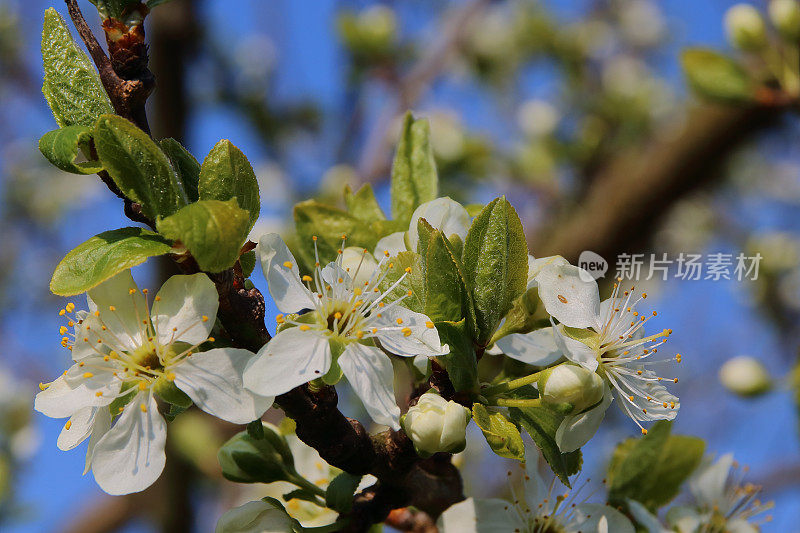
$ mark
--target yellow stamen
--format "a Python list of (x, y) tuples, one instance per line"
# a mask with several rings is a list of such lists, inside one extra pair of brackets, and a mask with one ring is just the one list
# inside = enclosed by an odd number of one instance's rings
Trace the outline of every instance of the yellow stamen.
[(287, 268), (292, 268), (293, 264), (289, 261), (285, 261), (283, 264), (284, 267)]

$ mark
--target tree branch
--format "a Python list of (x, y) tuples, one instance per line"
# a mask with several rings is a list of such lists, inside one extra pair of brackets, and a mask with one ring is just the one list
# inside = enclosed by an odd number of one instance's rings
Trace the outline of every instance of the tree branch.
[(646, 148), (624, 154), (614, 160), (597, 174), (583, 201), (562, 213), (553, 224), (542, 229), (535, 237), (531, 248), (537, 256), (558, 254), (575, 263), (583, 250), (592, 250), (612, 262), (619, 253), (639, 249), (651, 235), (656, 223), (679, 200), (722, 176), (721, 167), (734, 150), (777, 121), (783, 108), (762, 106), (744, 107), (718, 107), (704, 106), (689, 111), (681, 130), (664, 132)]
[(431, 45), (417, 63), (408, 73), (399, 80), (396, 88), (397, 98), (383, 109), (375, 126), (367, 138), (359, 163), (359, 176), (364, 182), (374, 181), (388, 170), (392, 152), (387, 144), (387, 133), (394, 119), (406, 110), (411, 109), (433, 81), (441, 72), (461, 45), (465, 35), (473, 23), (484, 11), (491, 2), (490, 0), (473, 0), (460, 7), (448, 18), (438, 40)]
[[(111, 53), (110, 59), (105, 53), (86, 22), (76, 0), (65, 0), (70, 17), (98, 70), (99, 76), (117, 114), (129, 120), (149, 134), (150, 130), (144, 105), (155, 86), (154, 78), (147, 67), (147, 55), (144, 43), (144, 30), (139, 26), (128, 28), (124, 26), (123, 38), (112, 42), (107, 36)], [(108, 30), (108, 21), (104, 21), (104, 29)], [(136, 64), (136, 68), (128, 67)]]

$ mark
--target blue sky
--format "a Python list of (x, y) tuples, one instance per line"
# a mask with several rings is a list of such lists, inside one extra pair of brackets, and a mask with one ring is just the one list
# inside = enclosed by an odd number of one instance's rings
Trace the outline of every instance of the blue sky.
[[(674, 431), (707, 438), (709, 451), (732, 452), (755, 473), (776, 469), (781, 459), (794, 464), (799, 460), (797, 421), (788, 392), (778, 392), (754, 401), (739, 400), (724, 392), (715, 377), (720, 364), (728, 357), (745, 353), (763, 358), (774, 372), (784, 372), (782, 360), (772, 355), (784, 349), (742, 296), (747, 287), (739, 283), (670, 281), (658, 287), (651, 304), (659, 311), (658, 326), (675, 330), (672, 349), (685, 355), (685, 363), (677, 369), (683, 406)], [(344, 96), (344, 54), (335, 42), (334, 15), (339, 5), (362, 5), (324, 0), (227, 1), (205, 0), (201, 12), (212, 40), (239, 45), (245, 36), (262, 31), (278, 46), (278, 64), (274, 98), (280, 102), (309, 97), (320, 103), (327, 113), (322, 146), (304, 146), (290, 160), (287, 170), (292, 180), (312, 186), (333, 161), (333, 148), (345, 120), (335, 115)], [(20, 498), (30, 505), (36, 519), (8, 530), (15, 533), (54, 532), (99, 492), (90, 475), (82, 477), (84, 447), (64, 454), (54, 446), (63, 422), (36, 415), (36, 422), (42, 434), (42, 447), (21, 479)], [(724, 46), (721, 18), (730, 1), (666, 0), (660, 4), (670, 23), (674, 40), (659, 68), (682, 91), (677, 61), (678, 47), (689, 43)], [(191, 120), (187, 144), (200, 158), (221, 138), (229, 138), (256, 162), (266, 155), (257, 138), (237, 116), (220, 105), (199, 111)], [(37, 366), (54, 376), (68, 360), (59, 346), (57, 310), (65, 302), (54, 300), (44, 313), (23, 303), (12, 324), (30, 343), (30, 352), (41, 356)], [(503, 127), (493, 116), (494, 104), (474, 85), (444, 80), (422, 102), (422, 108), (443, 104), (466, 111), (464, 119), (470, 127), (501, 136)], [(66, 252), (92, 234), (127, 224), (115, 200), (106, 195), (71, 212), (56, 245)], [(796, 488), (777, 497), (774, 519), (763, 531), (785, 532), (800, 531), (795, 518), (800, 515), (800, 489)], [(632, 424), (614, 424), (585, 449), (587, 465), (603, 465), (616, 441), (635, 434)], [(20, 121), (21, 134), (34, 140), (54, 126), (40, 100), (20, 99), (25, 120)], [(38, 62), (37, 51), (42, 12), (49, 4), (40, 0), (20, 1), (30, 60)], [(430, 33), (430, 19), (423, 2), (414, 1), (400, 8), (404, 33)], [(761, 228), (785, 226), (797, 230), (797, 219), (761, 216), (762, 205), (756, 202), (743, 206), (750, 219)], [(547, 2), (566, 19), (584, 10), (590, 1)], [(525, 91), (547, 96), (547, 73), (531, 76)], [(723, 241), (711, 243), (709, 251), (724, 251), (731, 245)], [(379, 108), (382, 96), (378, 90), (368, 106)], [(256, 284), (264, 290), (263, 279), (256, 275)], [(24, 362), (12, 357), (12, 363), (22, 366)], [(63, 13), (63, 2), (54, 3)], [(277, 311), (270, 307), (268, 317)]]

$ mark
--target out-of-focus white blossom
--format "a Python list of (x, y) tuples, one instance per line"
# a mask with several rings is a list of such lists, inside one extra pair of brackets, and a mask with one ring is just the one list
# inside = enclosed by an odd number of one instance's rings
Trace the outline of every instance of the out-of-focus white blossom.
[(752, 357), (746, 356), (737, 356), (726, 361), (719, 370), (719, 377), (720, 381), (725, 388), (734, 393), (743, 396), (755, 396), (763, 393), (769, 390), (772, 384), (770, 376), (763, 364), (758, 360)]
[(732, 46), (743, 50), (750, 51), (758, 50), (765, 46), (767, 41), (766, 30), (764, 20), (760, 12), (753, 6), (749, 4), (739, 3), (729, 8), (725, 15), (724, 22), (728, 39)]

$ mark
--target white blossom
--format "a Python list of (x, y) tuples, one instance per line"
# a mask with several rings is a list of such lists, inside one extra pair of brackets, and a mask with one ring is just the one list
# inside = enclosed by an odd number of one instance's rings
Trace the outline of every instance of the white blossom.
[(555, 531), (566, 533), (634, 533), (634, 528), (628, 519), (617, 510), (605, 505), (574, 501), (580, 490), (571, 498), (569, 493), (553, 495), (554, 481), (548, 488), (534, 468), (527, 468), (523, 478), (523, 494), (517, 494), (512, 485), (512, 502), (500, 499), (481, 499), (469, 498), (450, 507), (442, 515), (437, 523), (441, 533), (544, 533)]
[(440, 343), (438, 332), (429, 317), (400, 306), (403, 298), (387, 303), (385, 299), (409, 272), (410, 268), (384, 293), (377, 287), (394, 265), (390, 262), (383, 275), (381, 266), (390, 259), (384, 257), (368, 280), (359, 285), (354, 282), (360, 275), (359, 270), (349, 273), (342, 266), (343, 249), (336, 260), (322, 268), (318, 260), (312, 275), (300, 276), (297, 262), (278, 234), (265, 234), (260, 240), (257, 251), (272, 296), (279, 310), (286, 314), (300, 313), (299, 317), (278, 315), (279, 323), (290, 326), (280, 331), (249, 364), (244, 375), (244, 386), (260, 395), (276, 396), (315, 379), (325, 377), (332, 382), (338, 381), (337, 371), (341, 371), (363, 403), (367, 411), (375, 422), (399, 429), (400, 410), (395, 401), (393, 387), (394, 374), (390, 359), (383, 350), (404, 357), (445, 355), (449, 349)]
[[(562, 451), (570, 451), (585, 444), (597, 429), (611, 400), (612, 390), (618, 399), (620, 408), (646, 433), (641, 422), (674, 419), (680, 406), (678, 398), (668, 392), (662, 383), (668, 381), (677, 382), (677, 378), (664, 378), (651, 369), (652, 365), (681, 360), (680, 354), (665, 360), (651, 360), (672, 331), (666, 330), (647, 336), (644, 332), (644, 325), (657, 314), (642, 316), (635, 306), (647, 297), (646, 292), (637, 296), (634, 286), (622, 292), (618, 280), (609, 299), (600, 302), (598, 284), (580, 268), (558, 262), (552, 262), (541, 269), (535, 278), (541, 300), (547, 312), (561, 324), (534, 332), (538, 337), (546, 334), (540, 331), (550, 331), (558, 348), (567, 358), (591, 371), (597, 371), (608, 384), (603, 402), (587, 412), (568, 416), (563, 420), (556, 439)], [(497, 342), (508, 356), (525, 361), (541, 359), (548, 360), (553, 347), (547, 340), (536, 344), (502, 342)]]
[(156, 294), (151, 310), (147, 306), (146, 291), (137, 287), (130, 273), (126, 270), (90, 290), (87, 295), (88, 311), (73, 313), (75, 306), (70, 302), (60, 313), (70, 321), (62, 329), (62, 344), (70, 350), (75, 364), (50, 384), (42, 384), (35, 401), (35, 409), (50, 417), (59, 418), (69, 417), (57, 441), (60, 450), (72, 449), (88, 438), (86, 472), (91, 468), (100, 487), (110, 494), (125, 494), (144, 490), (159, 477), (165, 462), (166, 423), (159, 411), (155, 395), (182, 396), (210, 414), (233, 423), (243, 424), (258, 418), (270, 407), (274, 398), (255, 395), (242, 387), (242, 371), (253, 354), (243, 349), (217, 348), (200, 352), (197, 347), (208, 341), (218, 307), (218, 296), (214, 285), (205, 274), (171, 277)]

